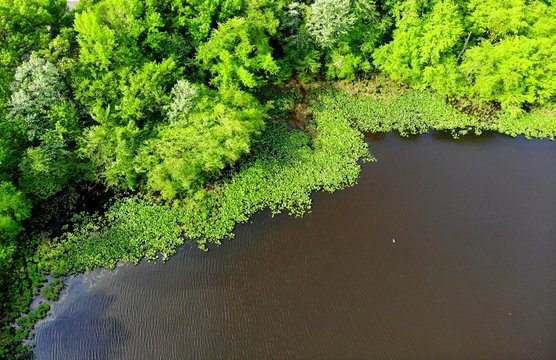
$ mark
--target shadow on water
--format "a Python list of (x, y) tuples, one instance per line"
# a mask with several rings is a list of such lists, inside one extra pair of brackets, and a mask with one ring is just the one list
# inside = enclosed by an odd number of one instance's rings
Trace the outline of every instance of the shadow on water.
[[(407, 142), (418, 141), (420, 137), (426, 136), (430, 136), (435, 140), (452, 142), (456, 141), (470, 143), (476, 143), (492, 141), (494, 139), (501, 136), (500, 134), (494, 131), (484, 131), (479, 135), (472, 133), (461, 135), (457, 138), (455, 138), (450, 131), (436, 130), (432, 130), (428, 133), (424, 134), (410, 134), (406, 136), (401, 136), (398, 132), (390, 133), (378, 132), (380, 133), (367, 132), (363, 131), (364, 136), (366, 141), (370, 143), (380, 143), (384, 141), (387, 136), (395, 136), (399, 139)], [(521, 135), (518, 139), (525, 139)], [(539, 142), (543, 140), (535, 140)]]
[[(89, 294), (73, 286), (71, 298), (67, 304), (62, 300), (55, 308), (54, 319), (44, 322), (40, 325), (36, 334), (36, 341), (48, 345), (35, 350), (35, 359), (120, 359), (124, 354), (122, 346), (127, 341), (127, 331), (121, 322), (117, 318), (107, 314), (108, 308), (118, 300), (116, 296), (107, 294), (101, 290)], [(80, 293), (85, 298), (85, 304), (81, 303), (75, 307), (75, 292)]]
[(442, 141), (458, 141), (468, 143), (478, 143), (491, 141), (496, 138), (500, 138), (501, 136), (500, 134), (494, 131), (484, 131), (479, 135), (477, 135), (472, 132), (464, 135), (460, 135), (459, 138), (455, 139), (450, 131), (433, 130), (429, 133), (435, 140)]
[(377, 133), (362, 131), (363, 134), (366, 140), (370, 142), (375, 142), (380, 143), (385, 137), (386, 133)]
[(427, 134), (408, 134), (404, 136), (401, 135), (397, 132), (375, 132), (377, 133), (363, 131), (364, 138), (367, 142), (372, 144), (374, 143), (379, 144), (385, 141), (386, 137), (395, 137), (400, 140), (407, 142), (414, 142), (419, 141), (421, 137), (429, 135)]

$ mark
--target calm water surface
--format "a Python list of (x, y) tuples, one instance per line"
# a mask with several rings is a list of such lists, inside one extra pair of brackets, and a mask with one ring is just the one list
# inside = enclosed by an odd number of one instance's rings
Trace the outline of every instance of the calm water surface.
[(283, 214), (272, 219), (266, 212), (254, 217), (252, 223), (238, 227), (237, 238), (205, 253), (188, 244), (165, 264), (143, 262), (139, 266), (123, 265), (112, 271), (96, 271), (71, 279), (68, 294), (53, 307), (53, 319), (40, 324), (36, 332), (36, 358), (45, 359), (556, 359), (556, 143), (488, 136), (456, 142), (433, 134), (403, 141), (395, 135), (386, 135), (369, 143), (380, 162), (363, 166), (359, 186), (332, 194), (316, 194), (313, 212), (298, 220)]

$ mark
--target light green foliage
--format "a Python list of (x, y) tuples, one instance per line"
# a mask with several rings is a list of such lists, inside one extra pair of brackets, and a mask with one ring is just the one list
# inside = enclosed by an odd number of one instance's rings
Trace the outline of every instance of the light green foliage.
[(30, 215), (31, 206), (29, 202), (20, 191), (18, 191), (10, 182), (0, 182), (0, 239), (2, 243), (13, 240), (21, 230), (19, 223), (23, 220), (27, 219)]
[(367, 132), (385, 132), (396, 131), (403, 136), (428, 133), (431, 129), (449, 132), (455, 137), (467, 134), (480, 134), (484, 131), (495, 131), (512, 136), (523, 135), (527, 138), (547, 138), (553, 140), (556, 136), (556, 118), (553, 112), (548, 111), (544, 113), (538, 112), (516, 116), (506, 112), (500, 112), (491, 116), (475, 116), (462, 113), (445, 102), (444, 98), (430, 91), (409, 90), (400, 92), (386, 98), (379, 98), (360, 94), (352, 96), (345, 92), (331, 91), (320, 97), (324, 107), (341, 116), (353, 119), (360, 130)]
[(494, 123), (490, 125), (490, 129), (513, 137), (520, 135), (524, 135), (527, 139), (538, 138), (547, 138), (553, 140), (556, 138), (556, 109), (544, 108), (546, 109), (536, 109), (529, 113), (521, 113), (516, 115), (509, 113), (503, 113), (499, 115)]
[[(79, 48), (79, 64), (80, 72), (75, 80), (76, 97), (92, 110), (98, 107), (106, 108), (111, 105), (112, 110), (122, 111), (123, 115), (143, 110), (151, 105), (148, 101), (160, 100), (160, 88), (173, 83), (177, 79), (173, 75), (179, 76), (180, 69), (173, 58), (179, 55), (173, 52), (174, 48), (170, 44), (172, 36), (161, 31), (165, 25), (155, 3), (136, 0), (104, 0), (76, 15), (75, 26)], [(137, 102), (148, 102), (145, 104), (137, 104), (129, 99), (121, 99), (127, 95), (133, 97), (138, 95)], [(145, 86), (145, 92), (140, 90)]]
[(437, 0), (430, 1), (407, 0), (391, 4), (390, 10), (396, 21), (392, 41), (379, 48), (374, 54), (376, 66), (395, 79), (421, 89), (429, 87), (443, 94), (466, 96), (482, 101), (495, 101), (501, 104), (504, 110), (517, 117), (524, 106), (544, 105), (554, 100), (556, 91), (556, 9), (540, 0), (477, 1)]
[(140, 68), (124, 75), (120, 81), (119, 89), (121, 96), (114, 106), (115, 115), (125, 123), (130, 121), (134, 121), (138, 123), (156, 120), (159, 115), (170, 101), (169, 90), (176, 79), (180, 74), (180, 70), (174, 60), (170, 58), (159, 63), (153, 62), (147, 62)]
[(135, 189), (137, 186), (137, 175), (134, 165), (134, 160), (139, 144), (141, 136), (141, 130), (132, 121), (125, 125), (115, 125), (110, 112), (110, 107), (105, 111), (100, 110), (92, 115), (99, 125), (92, 126), (85, 131), (84, 136), (84, 144), (80, 151), (88, 159), (89, 159), (107, 185), (114, 188), (127, 189)]
[[(251, 141), (259, 135), (264, 125), (265, 110), (252, 95), (236, 90), (222, 90), (218, 93), (199, 86), (194, 87), (183, 82), (179, 82), (173, 93), (175, 97), (170, 106), (171, 111), (181, 107), (182, 113), (169, 113), (170, 126), (161, 126), (157, 136), (146, 144), (138, 158), (139, 164), (145, 171), (148, 181), (147, 186), (152, 191), (159, 191), (164, 198), (169, 199), (198, 190), (207, 179), (217, 175), (226, 167), (231, 165), (251, 149)], [(197, 98), (184, 101), (184, 91), (195, 94)]]
[(523, 104), (538, 104), (543, 105), (553, 100), (556, 95), (556, 8), (539, 1), (512, 0), (503, 2), (493, 1), (470, 1), (471, 15), (480, 31), (486, 38), (466, 53), (460, 70), (467, 75), (469, 87), (465, 92), (470, 96), (484, 101), (497, 100), (507, 110), (517, 114)]
[(188, 118), (190, 112), (194, 109), (196, 101), (199, 97), (199, 90), (197, 86), (185, 80), (179, 80), (174, 86), (171, 93), (172, 99), (167, 110), (167, 117), (170, 124), (177, 124)]
[(76, 15), (75, 24), (75, 29), (78, 33), (78, 42), (80, 46), (80, 63), (84, 65), (90, 65), (102, 70), (107, 70), (111, 62), (116, 44), (115, 35), (115, 31), (105, 25), (99, 23), (98, 17), (89, 12), (84, 12)]
[(396, 22), (396, 28), (393, 33), (393, 41), (381, 47), (374, 53), (375, 63), (379, 69), (383, 70), (394, 79), (403, 81), (415, 87), (421, 87), (438, 81), (437, 88), (442, 89), (453, 84), (459, 79), (452, 74), (456, 63), (456, 52), (462, 44), (462, 38), (465, 32), (464, 23), (459, 5), (453, 0), (435, 0), (428, 2), (417, 0), (407, 0), (397, 4), (393, 10)]
[(372, 97), (363, 95), (351, 96), (344, 92), (331, 91), (322, 96), (323, 106), (343, 117), (348, 117), (354, 120), (358, 128), (369, 133), (397, 131), (403, 136), (427, 133), (431, 129), (452, 131), (453, 135), (458, 136), (478, 127), (479, 123), (477, 119), (461, 113), (445, 103), (442, 97), (427, 91), (415, 91), (403, 92), (386, 99), (377, 100)]
[[(134, 163), (140, 144), (151, 136), (152, 130), (159, 122), (163, 121), (163, 114), (170, 101), (170, 91), (175, 82), (181, 77), (182, 68), (177, 64), (173, 56), (165, 57), (163, 46), (169, 38), (160, 31), (166, 25), (160, 10), (164, 8), (163, 3), (134, 1), (104, 0), (76, 16), (75, 27), (80, 48), (79, 63), (81, 70), (76, 79), (76, 96), (87, 108), (95, 123), (85, 131), (81, 154), (90, 160), (106, 184), (112, 187), (122, 189), (136, 189), (139, 184), (138, 175)], [(159, 60), (150, 60), (153, 54), (163, 57)]]
[(79, 51), (77, 42), (75, 29), (66, 27), (61, 29), (59, 34), (49, 42), (48, 47), (43, 49), (38, 49), (35, 54), (51, 63), (55, 64), (61, 76), (66, 83), (70, 83), (72, 75), (76, 72), (77, 59)]
[(207, 70), (212, 75), (211, 84), (220, 87), (241, 87), (249, 89), (263, 85), (269, 77), (278, 73), (279, 67), (272, 56), (272, 48), (269, 43), (270, 36), (275, 34), (278, 25), (278, 21), (270, 9), (262, 9), (254, 8), (249, 10), (245, 17), (234, 17), (219, 25), (218, 29), (213, 32), (209, 40), (198, 48), (197, 60), (200, 64), (201, 68)]
[(176, 9), (177, 15), (174, 20), (175, 24), (186, 31), (191, 38), (195, 48), (203, 41), (207, 39), (215, 23), (222, 23), (240, 11), (247, 1), (245, 0), (191, 0), (184, 2), (173, 1), (172, 7)]
[(331, 79), (347, 79), (351, 80), (355, 79), (356, 74), (368, 72), (372, 69), (371, 64), (365, 58), (360, 55), (356, 55), (346, 43), (341, 44), (335, 49), (328, 54), (326, 70), (326, 78)]
[(541, 3), (537, 1), (513, 0), (507, 0), (502, 2), (491, 0), (470, 0), (468, 5), (473, 21), (479, 32), (491, 40), (498, 40), (506, 37), (510, 35), (517, 35), (526, 31), (529, 26), (530, 16), (529, 12), (531, 8), (527, 3), (531, 3), (535, 8)]

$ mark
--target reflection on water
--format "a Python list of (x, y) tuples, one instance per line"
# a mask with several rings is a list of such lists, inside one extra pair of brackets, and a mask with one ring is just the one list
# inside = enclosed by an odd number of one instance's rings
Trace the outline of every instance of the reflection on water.
[(556, 354), (556, 149), (555, 143), (491, 136), (485, 140), (453, 142), (426, 135), (406, 141), (389, 133), (369, 145), (379, 162), (364, 166), (359, 186), (332, 194), (316, 194), (313, 212), (298, 220), (282, 214), (271, 219), (266, 212), (238, 228), (236, 239), (204, 254), (189, 243), (166, 264), (142, 262), (139, 266), (124, 265), (116, 270), (84, 274), (72, 280), (68, 296), (54, 307), (55, 319), (41, 324), (36, 332), (37, 359), (327, 359), (554, 359)]

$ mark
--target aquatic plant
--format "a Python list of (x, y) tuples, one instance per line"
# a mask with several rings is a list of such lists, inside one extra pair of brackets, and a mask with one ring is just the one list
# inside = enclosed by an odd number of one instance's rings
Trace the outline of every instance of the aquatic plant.
[(318, 106), (322, 112), (333, 112), (339, 117), (351, 119), (357, 128), (366, 132), (385, 132), (396, 131), (403, 136), (428, 133), (431, 129), (442, 131), (448, 131), (455, 137), (471, 133), (479, 135), (484, 131), (493, 131), (512, 136), (523, 135), (528, 138), (546, 138), (553, 139), (556, 135), (556, 116), (545, 109), (544, 112), (537, 111), (529, 113), (522, 113), (517, 115), (502, 111), (486, 116), (480, 116), (463, 112), (448, 104), (443, 97), (430, 91), (412, 90), (400, 91), (394, 95), (381, 98), (360, 93), (350, 94), (344, 91), (326, 90), (319, 98)]
[(360, 162), (371, 159), (361, 133), (354, 128), (348, 119), (325, 109), (315, 109), (313, 121), (309, 125), (313, 138), (306, 132), (288, 129), (284, 120), (292, 107), (291, 98), (283, 97), (274, 101), (274, 119), (268, 126), (251, 157), (224, 179), (188, 198), (170, 203), (163, 203), (152, 197), (138, 196), (120, 199), (102, 216), (85, 216), (73, 232), (68, 232), (46, 250), (48, 264), (56, 274), (89, 270), (95, 267), (111, 267), (121, 260), (136, 263), (142, 259), (154, 259), (160, 256), (165, 259), (187, 238), (197, 241), (201, 249), (206, 249), (208, 243), (218, 243), (226, 237), (233, 237), (233, 230), (236, 224), (246, 222), (254, 213), (267, 208), (274, 214), (284, 211), (299, 217), (311, 208), (311, 194), (315, 191), (331, 192), (355, 184), (360, 171)]

